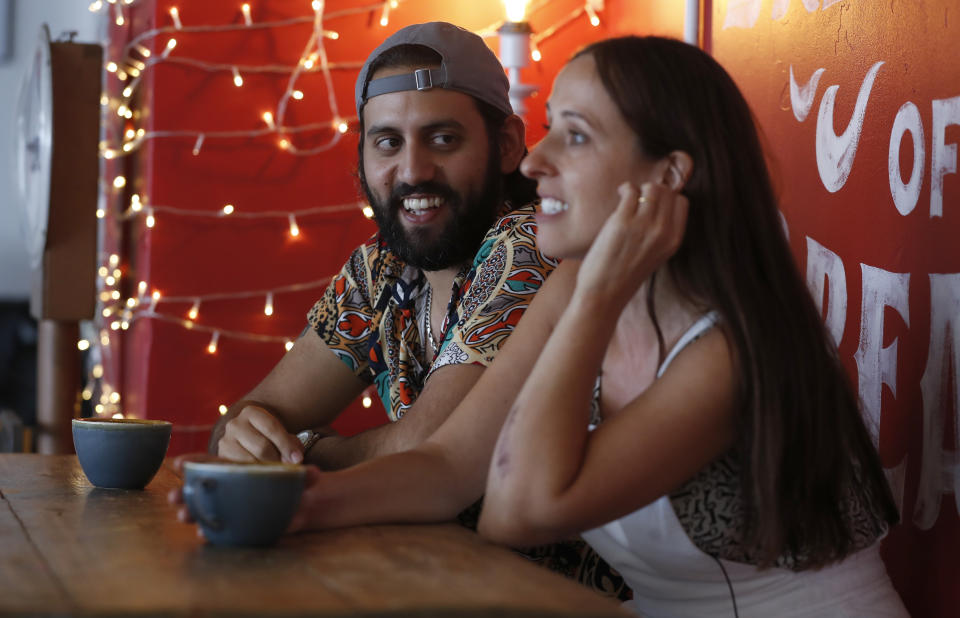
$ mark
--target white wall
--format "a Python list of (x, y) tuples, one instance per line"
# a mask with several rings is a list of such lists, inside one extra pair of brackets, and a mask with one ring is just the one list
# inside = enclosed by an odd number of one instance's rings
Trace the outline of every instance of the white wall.
[[(0, 0), (0, 11), (5, 10), (8, 4), (12, 4), (12, 20), (0, 37), (12, 37), (12, 57), (0, 61), (0, 300), (25, 299), (29, 297), (30, 285), (29, 262), (23, 238), (22, 218), (15, 175), (16, 160), (14, 155), (16, 118), (16, 111), (21, 81), (25, 72), (30, 66), (42, 23), (49, 25), (52, 38), (56, 41), (65, 31), (75, 31), (79, 34), (74, 40), (78, 42), (99, 42), (104, 13), (93, 14), (89, 10), (90, 0)], [(0, 25), (7, 21), (0, 18)]]

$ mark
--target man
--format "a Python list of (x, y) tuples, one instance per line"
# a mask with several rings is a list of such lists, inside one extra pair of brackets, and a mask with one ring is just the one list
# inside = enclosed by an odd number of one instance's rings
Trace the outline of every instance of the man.
[[(373, 51), (358, 76), (355, 101), (360, 124), (359, 175), (363, 189), (374, 210), (379, 233), (355, 250), (309, 315), (309, 326), (271, 373), (220, 419), (210, 441), (210, 452), (229, 459), (313, 463), (325, 469), (343, 468), (370, 458), (409, 449), (426, 439), (477, 381), (555, 264), (535, 248), (533, 220), (534, 185), (517, 171), (525, 151), (523, 122), (512, 111), (508, 97), (509, 83), (498, 60), (478, 36), (450, 24), (436, 22), (401, 29)], [(375, 384), (392, 423), (346, 438), (312, 430), (329, 424), (370, 382)]]

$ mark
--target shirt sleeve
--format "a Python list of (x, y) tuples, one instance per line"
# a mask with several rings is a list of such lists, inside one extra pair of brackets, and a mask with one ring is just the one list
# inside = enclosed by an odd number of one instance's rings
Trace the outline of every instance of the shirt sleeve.
[(372, 380), (368, 352), (370, 336), (373, 328), (374, 309), (371, 300), (369, 266), (371, 243), (367, 243), (354, 251), (339, 273), (333, 278), (322, 297), (317, 301), (308, 314), (308, 321), (310, 326), (342, 362), (346, 364), (353, 373), (369, 384)]
[(489, 366), (521, 317), (535, 294), (558, 262), (542, 254), (536, 246), (536, 227), (532, 207), (524, 207), (502, 217), (487, 235), (461, 288), (461, 299), (456, 310), (456, 321), (451, 323), (445, 334), (440, 352), (429, 373), (447, 365), (468, 363)]

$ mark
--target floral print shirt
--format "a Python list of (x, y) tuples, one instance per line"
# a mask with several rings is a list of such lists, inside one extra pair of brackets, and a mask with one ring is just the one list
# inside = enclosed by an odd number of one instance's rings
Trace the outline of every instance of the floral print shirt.
[[(532, 205), (514, 209), (497, 220), (485, 237), (473, 262), (467, 265), (456, 275), (443, 326), (440, 347), (433, 362), (428, 365), (424, 333), (428, 314), (429, 286), (422, 271), (401, 261), (377, 234), (355, 250), (308, 315), (309, 324), (341, 360), (360, 378), (375, 385), (391, 422), (398, 420), (415, 401), (429, 376), (442, 366), (470, 363), (488, 366), (557, 262), (541, 254), (535, 243), (536, 227)], [(434, 290), (438, 302), (447, 297), (445, 291)]]

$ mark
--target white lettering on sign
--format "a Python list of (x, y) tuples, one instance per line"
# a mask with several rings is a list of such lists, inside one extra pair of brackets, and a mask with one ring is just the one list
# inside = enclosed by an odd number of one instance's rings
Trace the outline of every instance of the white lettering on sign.
[[(923, 176), (925, 157), (923, 128), (919, 110), (913, 102), (907, 102), (900, 109), (895, 118), (890, 138), (888, 156), (888, 167), (889, 185), (895, 206), (900, 214), (905, 216), (913, 210), (918, 201)], [(902, 137), (907, 131), (911, 134), (913, 146), (913, 160), (911, 176), (907, 183), (903, 183), (900, 165), (900, 152)]]
[[(957, 453), (960, 448), (960, 274), (930, 274), (931, 314), (930, 335), (927, 361), (921, 383), (923, 406), (923, 434), (920, 477), (913, 521), (921, 529), (930, 529), (935, 524), (940, 511), (942, 494), (952, 492), (958, 512), (960, 512), (960, 458)], [(944, 448), (944, 429), (947, 425), (947, 414), (952, 406), (954, 417), (954, 451)], [(952, 391), (952, 400), (948, 397)]]
[(806, 118), (812, 106), (816, 93), (820, 78), (826, 69), (820, 68), (815, 71), (808, 82), (800, 87), (795, 80), (793, 67), (791, 64), (789, 68), (790, 88), (790, 98), (792, 110), (795, 117), (799, 122), (803, 122)]
[(887, 384), (895, 398), (897, 391), (897, 381), (898, 339), (894, 339), (889, 346), (883, 347), (885, 319), (885, 307), (891, 307), (899, 313), (909, 328), (909, 306), (908, 302), (909, 274), (890, 272), (861, 263), (862, 279), (861, 324), (858, 348), (854, 356), (858, 369), (860, 398), (864, 406), (869, 428), (877, 445), (879, 440), (879, 435), (882, 389), (883, 384)]
[(847, 313), (847, 290), (844, 265), (840, 257), (810, 237), (806, 237), (807, 251), (807, 285), (822, 316), (825, 302), (824, 295), (828, 291), (825, 323), (826, 327), (831, 336), (838, 347), (843, 335)]
[(949, 99), (932, 101), (933, 119), (933, 135), (931, 181), (930, 217), (943, 217), (943, 175), (957, 172), (957, 144), (945, 144), (945, 137), (946, 127), (950, 125), (960, 125), (960, 96)]
[(762, 0), (730, 0), (728, 4), (723, 25), (723, 29), (734, 27), (751, 28), (755, 25), (759, 17), (762, 4)]
[(816, 161), (821, 180), (825, 188), (832, 193), (837, 192), (845, 183), (851, 171), (858, 146), (870, 93), (878, 71), (885, 62), (881, 61), (874, 64), (868, 72), (860, 88), (852, 116), (843, 133), (839, 136), (834, 131), (833, 117), (838, 85), (830, 86), (825, 92), (820, 105), (816, 130)]

